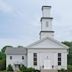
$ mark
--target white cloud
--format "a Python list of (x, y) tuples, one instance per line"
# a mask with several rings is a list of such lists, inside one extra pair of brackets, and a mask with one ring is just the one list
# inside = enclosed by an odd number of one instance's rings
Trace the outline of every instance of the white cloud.
[(2, 0), (0, 0), (0, 10), (4, 12), (12, 12), (12, 8), (6, 3)]

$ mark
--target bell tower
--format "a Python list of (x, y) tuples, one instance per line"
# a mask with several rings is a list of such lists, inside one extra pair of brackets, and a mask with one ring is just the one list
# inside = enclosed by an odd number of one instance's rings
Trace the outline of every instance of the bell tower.
[(52, 29), (52, 21), (53, 19), (50, 14), (51, 12), (51, 6), (42, 6), (42, 14), (41, 21), (41, 25), (40, 38), (41, 39), (48, 37), (49, 37), (53, 38), (54, 36), (54, 31)]

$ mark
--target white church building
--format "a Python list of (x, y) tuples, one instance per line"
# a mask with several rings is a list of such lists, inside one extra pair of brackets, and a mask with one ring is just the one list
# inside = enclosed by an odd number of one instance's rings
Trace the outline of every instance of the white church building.
[(67, 69), (67, 56), (69, 47), (68, 47), (60, 42), (54, 39), (54, 31), (52, 29), (52, 21), (53, 19), (50, 14), (51, 12), (50, 13), (51, 9), (51, 6), (42, 6), (42, 11), (41, 24), (40, 39), (37, 41), (25, 47), (20, 47), (20, 46), (15, 48), (13, 47), (8, 47), (6, 50), (6, 66), (7, 68), (10, 63), (13, 67), (15, 67), (21, 64), (25, 65), (27, 67), (32, 67), (36, 69), (40, 69), (39, 70), (43, 68), (46, 69), (53, 69), (51, 68), (56, 69)]

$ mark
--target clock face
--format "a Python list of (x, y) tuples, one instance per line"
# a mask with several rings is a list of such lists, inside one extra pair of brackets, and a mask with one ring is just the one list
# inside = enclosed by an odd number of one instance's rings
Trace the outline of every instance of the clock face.
[(46, 25), (47, 28), (49, 25), (47, 20)]

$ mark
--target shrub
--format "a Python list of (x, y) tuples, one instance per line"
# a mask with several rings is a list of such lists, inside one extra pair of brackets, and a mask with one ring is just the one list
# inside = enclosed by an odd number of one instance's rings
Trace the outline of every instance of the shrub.
[(32, 67), (28, 68), (23, 65), (20, 65), (20, 68), (19, 68), (21, 72), (41, 72), (38, 70), (36, 70), (33, 68)]
[(19, 68), (21, 72), (40, 72), (40, 71), (35, 69), (31, 67), (28, 68), (23, 65), (19, 65), (21, 66)]
[(61, 70), (58, 70), (58, 72), (66, 72), (66, 70), (62, 68)]
[(35, 70), (35, 72), (40, 72), (40, 70)]
[(6, 70), (6, 61), (4, 60), (0, 60), (0, 71)]
[(27, 72), (35, 72), (35, 69), (31, 67), (27, 69)]
[(26, 68), (22, 63), (19, 68), (21, 70), (19, 71), (25, 72), (27, 68)]
[(68, 66), (67, 69), (68, 67), (68, 72), (72, 72), (72, 65), (68, 65)]
[(13, 69), (11, 65), (8, 65), (7, 71), (13, 71)]
[(65, 72), (65, 68), (64, 70), (62, 67), (61, 72)]

